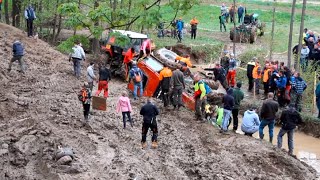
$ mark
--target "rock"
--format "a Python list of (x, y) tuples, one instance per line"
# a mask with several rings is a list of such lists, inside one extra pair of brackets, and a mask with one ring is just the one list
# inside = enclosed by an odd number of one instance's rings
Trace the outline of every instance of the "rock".
[(36, 135), (38, 131), (39, 130), (32, 130), (34, 131), (30, 131), (29, 134), (30, 135)]
[(3, 148), (1, 149), (8, 149), (9, 147), (9, 145), (5, 143), (3, 143), (1, 147)]
[(25, 156), (24, 154), (19, 153), (15, 155), (15, 156), (10, 159), (10, 163), (15, 166), (19, 167), (23, 167), (27, 165), (28, 161)]
[(61, 165), (66, 165), (71, 163), (72, 162), (72, 158), (69, 156), (64, 156), (58, 160), (57, 163)]

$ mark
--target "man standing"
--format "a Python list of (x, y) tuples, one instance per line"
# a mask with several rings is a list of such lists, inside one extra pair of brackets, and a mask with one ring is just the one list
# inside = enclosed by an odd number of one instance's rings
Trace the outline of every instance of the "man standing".
[(8, 70), (9, 72), (11, 71), (12, 63), (16, 61), (18, 61), (20, 65), (21, 71), (23, 73), (25, 73), (23, 58), (24, 54), (24, 48), (22, 44), (19, 40), (16, 40), (13, 44), (13, 56), (9, 64)]
[(244, 94), (241, 89), (242, 84), (241, 82), (237, 82), (237, 88), (234, 89), (233, 94), (234, 99), (235, 103), (233, 110), (232, 108), (233, 124), (233, 130), (236, 131), (238, 127), (238, 116), (241, 103), (241, 102), (244, 98)]
[(222, 14), (219, 16), (220, 30), (222, 33), (222, 26), (224, 28), (224, 32), (226, 32), (226, 25), (225, 24), (226, 20), (226, 16), (223, 14)]
[(258, 60), (256, 60), (255, 63), (255, 67), (253, 69), (252, 76), (254, 80), (254, 85), (256, 95), (257, 94), (259, 94), (260, 84), (261, 75), (262, 71), (260, 64)]
[(218, 80), (224, 88), (225, 90), (229, 89), (229, 87), (227, 83), (225, 75), (224, 70), (220, 65), (219, 63), (216, 63), (214, 68), (204, 68), (205, 71), (213, 71), (214, 77), (215, 77), (215, 81), (217, 81)]
[[(318, 110), (318, 119), (320, 119), (320, 83), (318, 83), (316, 87), (315, 93), (316, 97), (316, 102)], [(320, 76), (318, 76), (318, 80), (320, 81)]]
[(254, 58), (250, 60), (247, 65), (247, 73), (249, 88), (248, 86), (248, 91), (251, 92), (253, 88), (254, 84), (253, 79), (253, 70), (255, 66), (255, 62), (256, 58)]
[(24, 15), (27, 22), (27, 29), (28, 37), (32, 37), (33, 35), (33, 22), (36, 18), (36, 15), (34, 10), (30, 4), (26, 10), (25, 9)]
[(134, 86), (134, 90), (133, 95), (135, 100), (137, 100), (137, 92), (139, 87), (140, 91), (140, 95), (142, 98), (143, 94), (143, 74), (140, 68), (138, 68), (136, 62), (133, 62), (132, 65), (133, 66), (129, 73), (130, 74), (129, 78), (131, 82), (132, 79)]
[(176, 26), (177, 26), (178, 43), (181, 43), (182, 39), (182, 33), (183, 27), (183, 23), (181, 19), (181, 17), (179, 21), (178, 19)]
[(85, 124), (87, 124), (89, 119), (89, 115), (91, 100), (91, 92), (89, 88), (89, 84), (86, 82), (85, 82), (81, 90), (78, 95), (78, 99), (82, 102), (83, 105), (84, 119)]
[(164, 106), (166, 109), (169, 104), (169, 93), (170, 85), (171, 81), (172, 73), (171, 69), (168, 68), (167, 64), (164, 64), (164, 68), (160, 71), (159, 77), (161, 88), (161, 93), (163, 100)]
[(96, 92), (96, 96), (99, 96), (102, 90), (104, 91), (104, 98), (107, 98), (108, 96), (108, 83), (111, 79), (111, 75), (110, 71), (107, 67), (103, 66), (102, 65), (99, 69), (99, 77), (98, 90)]
[(283, 110), (280, 118), (280, 122), (282, 126), (280, 130), (277, 138), (278, 140), (277, 144), (278, 148), (282, 149), (282, 139), (285, 134), (287, 134), (288, 139), (288, 143), (289, 155), (293, 155), (293, 137), (294, 131), (297, 125), (302, 123), (302, 119), (300, 115), (296, 110), (294, 107), (294, 104), (290, 104), (288, 109)]
[(207, 92), (206, 91), (204, 82), (199, 79), (201, 79), (199, 75), (196, 75), (194, 78), (194, 84), (195, 82), (194, 89), (195, 107), (195, 113), (197, 120), (204, 122), (205, 122), (205, 112), (206, 100), (206, 96)]
[(150, 128), (153, 133), (152, 138), (152, 148), (157, 148), (158, 146), (157, 138), (158, 134), (158, 131), (156, 117), (159, 113), (159, 111), (157, 107), (152, 103), (151, 98), (147, 98), (147, 103), (141, 108), (140, 113), (143, 117), (142, 136), (141, 145), (142, 143), (142, 148), (146, 148), (147, 146), (146, 139), (149, 128)]
[(90, 90), (92, 93), (93, 85), (94, 80), (96, 80), (96, 77), (94, 73), (94, 64), (95, 63), (91, 62), (87, 69), (87, 77)]
[(232, 87), (232, 88), (235, 87), (236, 83), (236, 62), (235, 55), (233, 54), (230, 55), (231, 59), (229, 61), (229, 65), (227, 73), (227, 79), (228, 85)]
[(196, 37), (197, 26), (199, 22), (198, 21), (196, 18), (197, 17), (192, 17), (194, 18), (190, 21), (191, 29), (191, 39), (195, 39)]
[(238, 9), (238, 23), (243, 23), (243, 18), (245, 11), (244, 7), (241, 5), (240, 5)]
[(268, 99), (264, 101), (260, 112), (261, 122), (260, 126), (259, 127), (259, 135), (260, 139), (263, 139), (264, 137), (263, 129), (268, 125), (269, 131), (269, 140), (272, 144), (273, 138), (273, 133), (275, 122), (276, 114), (278, 110), (279, 106), (279, 104), (275, 101), (273, 99), (273, 93), (268, 93)]
[(233, 110), (235, 103), (233, 95), (233, 89), (231, 88), (229, 88), (226, 95), (224, 95), (222, 102), (224, 104), (224, 108), (223, 119), (221, 133), (229, 131), (228, 130), (229, 121), (230, 119), (232, 110)]
[(245, 111), (242, 122), (241, 129), (245, 134), (246, 135), (250, 136), (259, 130), (260, 121), (259, 118), (258, 114), (256, 112), (257, 107), (253, 105), (252, 105), (249, 110)]
[(294, 79), (295, 80), (291, 81), (292, 85), (291, 98), (292, 103), (297, 111), (300, 112), (301, 112), (302, 108), (301, 104), (302, 102), (302, 95), (304, 91), (307, 87), (307, 85), (305, 81), (300, 77), (300, 73), (299, 72), (295, 72), (294, 75)]
[(80, 45), (81, 44), (80, 41), (76, 40), (73, 48), (72, 49), (73, 53), (70, 54), (70, 57), (69, 62), (72, 58), (73, 62), (73, 64), (75, 76), (79, 79), (80, 78), (81, 70), (81, 60), (84, 60), (85, 62), (85, 53), (83, 49)]
[(270, 65), (266, 64), (266, 68), (265, 66), (263, 73), (263, 77), (262, 80), (263, 78), (264, 92), (264, 98), (262, 100), (268, 99), (267, 98), (267, 97), (269, 89), (269, 83), (271, 75), (271, 72)]
[(182, 102), (182, 95), (183, 89), (185, 89), (184, 75), (183, 74), (180, 70), (180, 66), (179, 65), (177, 69), (173, 71), (173, 74), (171, 79), (171, 83), (173, 87), (173, 103), (174, 109), (178, 108), (178, 111), (182, 105), (183, 106), (184, 106)]
[[(135, 54), (135, 50), (132, 46), (125, 54), (123, 62), (125, 64), (126, 68), (126, 77), (129, 78), (128, 73), (129, 75), (129, 71), (132, 67), (132, 61), (135, 55), (137, 54)], [(129, 80), (127, 79), (126, 79), (127, 81)]]
[(284, 72), (283, 70), (280, 70), (278, 75), (278, 79), (274, 79), (274, 80), (276, 83), (278, 91), (278, 102), (280, 107), (284, 107), (285, 105), (285, 93), (287, 81), (286, 75), (285, 77)]

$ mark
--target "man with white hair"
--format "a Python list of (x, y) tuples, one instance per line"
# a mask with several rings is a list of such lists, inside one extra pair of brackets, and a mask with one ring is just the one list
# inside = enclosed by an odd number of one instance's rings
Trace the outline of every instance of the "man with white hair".
[(9, 66), (8, 71), (10, 72), (11, 71), (12, 63), (16, 61), (18, 61), (20, 65), (21, 71), (23, 73), (25, 73), (23, 58), (25, 51), (24, 53), (24, 48), (22, 43), (18, 40), (16, 40), (13, 44), (13, 49), (12, 47), (13, 52), (13, 56), (9, 64)]

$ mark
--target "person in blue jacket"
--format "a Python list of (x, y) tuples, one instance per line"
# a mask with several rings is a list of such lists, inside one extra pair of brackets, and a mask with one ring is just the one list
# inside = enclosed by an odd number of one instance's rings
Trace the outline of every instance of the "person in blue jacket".
[(275, 78), (275, 80), (277, 87), (278, 91), (277, 96), (278, 94), (278, 102), (280, 107), (284, 107), (285, 103), (285, 90), (287, 82), (287, 78), (284, 74), (284, 71), (282, 70), (280, 70), (278, 76), (280, 77), (276, 80)]
[(182, 33), (183, 27), (183, 23), (181, 19), (181, 17), (177, 22), (176, 27), (177, 25), (178, 39), (179, 44), (180, 43), (182, 39)]
[(9, 71), (10, 73), (13, 62), (18, 61), (20, 65), (21, 71), (23, 73), (25, 73), (23, 58), (24, 54), (24, 48), (22, 43), (18, 40), (16, 40), (13, 44), (13, 56), (9, 64), (8, 72)]

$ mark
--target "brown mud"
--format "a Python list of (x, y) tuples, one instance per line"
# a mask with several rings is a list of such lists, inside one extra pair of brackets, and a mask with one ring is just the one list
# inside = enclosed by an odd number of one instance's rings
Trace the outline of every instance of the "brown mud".
[[(6, 37), (7, 43), (4, 43), (4, 36), (0, 32), (0, 88), (0, 178), (5, 180), (18, 179), (28, 180), (33, 179), (39, 180), (46, 179), (50, 180), (61, 179), (135, 179), (231, 179), (289, 179), (300, 180), (317, 178), (315, 170), (306, 164), (277, 149), (272, 144), (237, 134), (220, 135), (217, 129), (208, 124), (196, 122), (193, 117), (193, 113), (185, 109), (178, 112), (162, 112), (158, 119), (159, 133), (159, 148), (155, 150), (151, 149), (142, 150), (140, 147), (141, 119), (137, 112), (144, 103), (144, 99), (132, 102), (133, 108), (134, 127), (123, 130), (120, 116), (115, 113), (115, 105), (121, 91), (126, 88), (126, 84), (115, 80), (110, 83), (110, 94), (107, 112), (94, 111), (90, 119), (91, 129), (81, 127), (82, 113), (82, 107), (77, 98), (76, 94), (82, 83), (73, 76), (72, 65), (68, 61), (66, 56), (56, 51), (45, 42), (28, 38), (22, 31), (0, 23), (1, 32), (5, 31), (8, 33)], [(23, 75), (18, 72), (18, 66), (15, 62), (11, 72), (7, 72), (11, 49), (11, 45), (15, 38), (20, 38), (24, 44), (27, 52), (25, 59), (27, 66), (27, 72)], [(75, 158), (71, 165), (58, 165), (55, 160), (54, 153), (57, 145), (72, 147), (75, 153)], [(161, 107), (160, 102), (154, 102)], [(83, 82), (86, 77), (82, 77)]]

